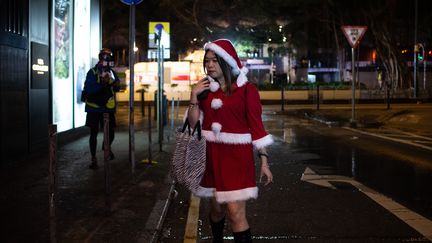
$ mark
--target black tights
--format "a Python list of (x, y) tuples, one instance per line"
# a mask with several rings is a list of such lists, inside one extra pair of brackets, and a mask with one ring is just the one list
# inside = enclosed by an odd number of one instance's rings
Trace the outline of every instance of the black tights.
[[(91, 127), (89, 140), (90, 150), (92, 157), (94, 157), (96, 156), (97, 138), (99, 127)], [(111, 146), (115, 136), (114, 129), (114, 128), (110, 128), (109, 131), (109, 140)]]

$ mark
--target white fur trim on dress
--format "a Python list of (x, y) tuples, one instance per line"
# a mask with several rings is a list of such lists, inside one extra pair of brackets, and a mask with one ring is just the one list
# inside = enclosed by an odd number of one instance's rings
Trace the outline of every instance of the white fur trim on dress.
[(200, 186), (199, 186), (197, 190), (198, 191), (195, 191), (194, 195), (198, 196), (199, 197), (214, 197), (215, 188), (208, 188)]
[(260, 149), (270, 145), (273, 143), (273, 139), (271, 135), (269, 134), (259, 139), (255, 140), (252, 142), (254, 146), (256, 149)]
[(236, 60), (221, 47), (218, 45), (210, 42), (205, 44), (204, 47), (205, 50), (210, 50), (214, 51), (217, 55), (224, 59), (231, 67), (234, 75), (238, 75), (240, 73), (240, 69), (237, 64)]
[(213, 122), (211, 125), (212, 130), (214, 134), (218, 137), (220, 133), (222, 126), (221, 124), (217, 122)]
[(249, 187), (251, 188), (246, 188), (238, 190), (230, 191), (216, 191), (215, 194), (216, 201), (219, 203), (223, 203), (237, 201), (244, 201), (250, 199), (256, 199), (258, 196), (258, 188), (256, 187)]
[(221, 108), (223, 104), (222, 100), (218, 98), (213, 98), (215, 99), (212, 99), (211, 103), (211, 107), (216, 110), (217, 109)]
[(252, 143), (251, 133), (240, 134), (232, 133), (221, 132), (216, 136), (213, 131), (206, 130), (202, 130), (202, 134), (206, 139), (206, 141), (211, 142), (217, 143), (232, 144), (248, 144)]
[(247, 83), (248, 81), (247, 77), (248, 69), (245, 67), (243, 67), (240, 71), (240, 73), (238, 77), (236, 82), (238, 87), (240, 87)]

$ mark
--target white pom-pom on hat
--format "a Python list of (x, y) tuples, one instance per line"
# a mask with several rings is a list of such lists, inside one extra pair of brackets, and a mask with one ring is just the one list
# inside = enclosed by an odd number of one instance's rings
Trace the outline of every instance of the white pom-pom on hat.
[(210, 86), (209, 84), (210, 90), (211, 92), (215, 92), (220, 88), (220, 84), (218, 82), (214, 81), (210, 81)]

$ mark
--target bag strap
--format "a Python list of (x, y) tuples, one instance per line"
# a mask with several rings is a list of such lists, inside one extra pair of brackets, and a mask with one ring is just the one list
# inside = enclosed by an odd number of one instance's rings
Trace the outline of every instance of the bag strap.
[(201, 134), (201, 127), (200, 120), (198, 120), (193, 130), (192, 134), (193, 136), (196, 130), (197, 132), (198, 140), (201, 140), (202, 135)]
[(190, 123), (189, 122), (188, 118), (186, 118), (181, 131), (183, 134), (185, 131), (187, 127), (188, 129), (188, 134), (191, 135)]

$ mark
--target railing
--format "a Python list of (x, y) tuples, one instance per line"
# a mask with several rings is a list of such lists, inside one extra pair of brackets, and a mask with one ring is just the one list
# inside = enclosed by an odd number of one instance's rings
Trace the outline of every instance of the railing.
[[(320, 97), (323, 101), (336, 100), (347, 100), (351, 99), (352, 91), (349, 89), (327, 89), (324, 87), (320, 86)], [(316, 88), (305, 90), (285, 90), (283, 93), (284, 99), (288, 101), (291, 100), (305, 101), (314, 99), (316, 95)], [(356, 89), (356, 99), (386, 99), (387, 92), (384, 86), (382, 89)], [(390, 93), (391, 98), (398, 99), (413, 99), (413, 89), (399, 89), (397, 90), (392, 90)], [(269, 91), (259, 91), (261, 99), (266, 101), (281, 100), (282, 93), (281, 90), (271, 90)], [(171, 100), (188, 101), (190, 97), (190, 91), (174, 92), (167, 91), (166, 94), (168, 100)], [(420, 89), (418, 92), (418, 97), (422, 99), (428, 99), (432, 98), (432, 90), (426, 90)], [(122, 102), (128, 102), (128, 93), (117, 93), (117, 101)], [(145, 93), (145, 102), (153, 102), (154, 96)], [(142, 99), (138, 92), (135, 97), (135, 102), (140, 102)]]

